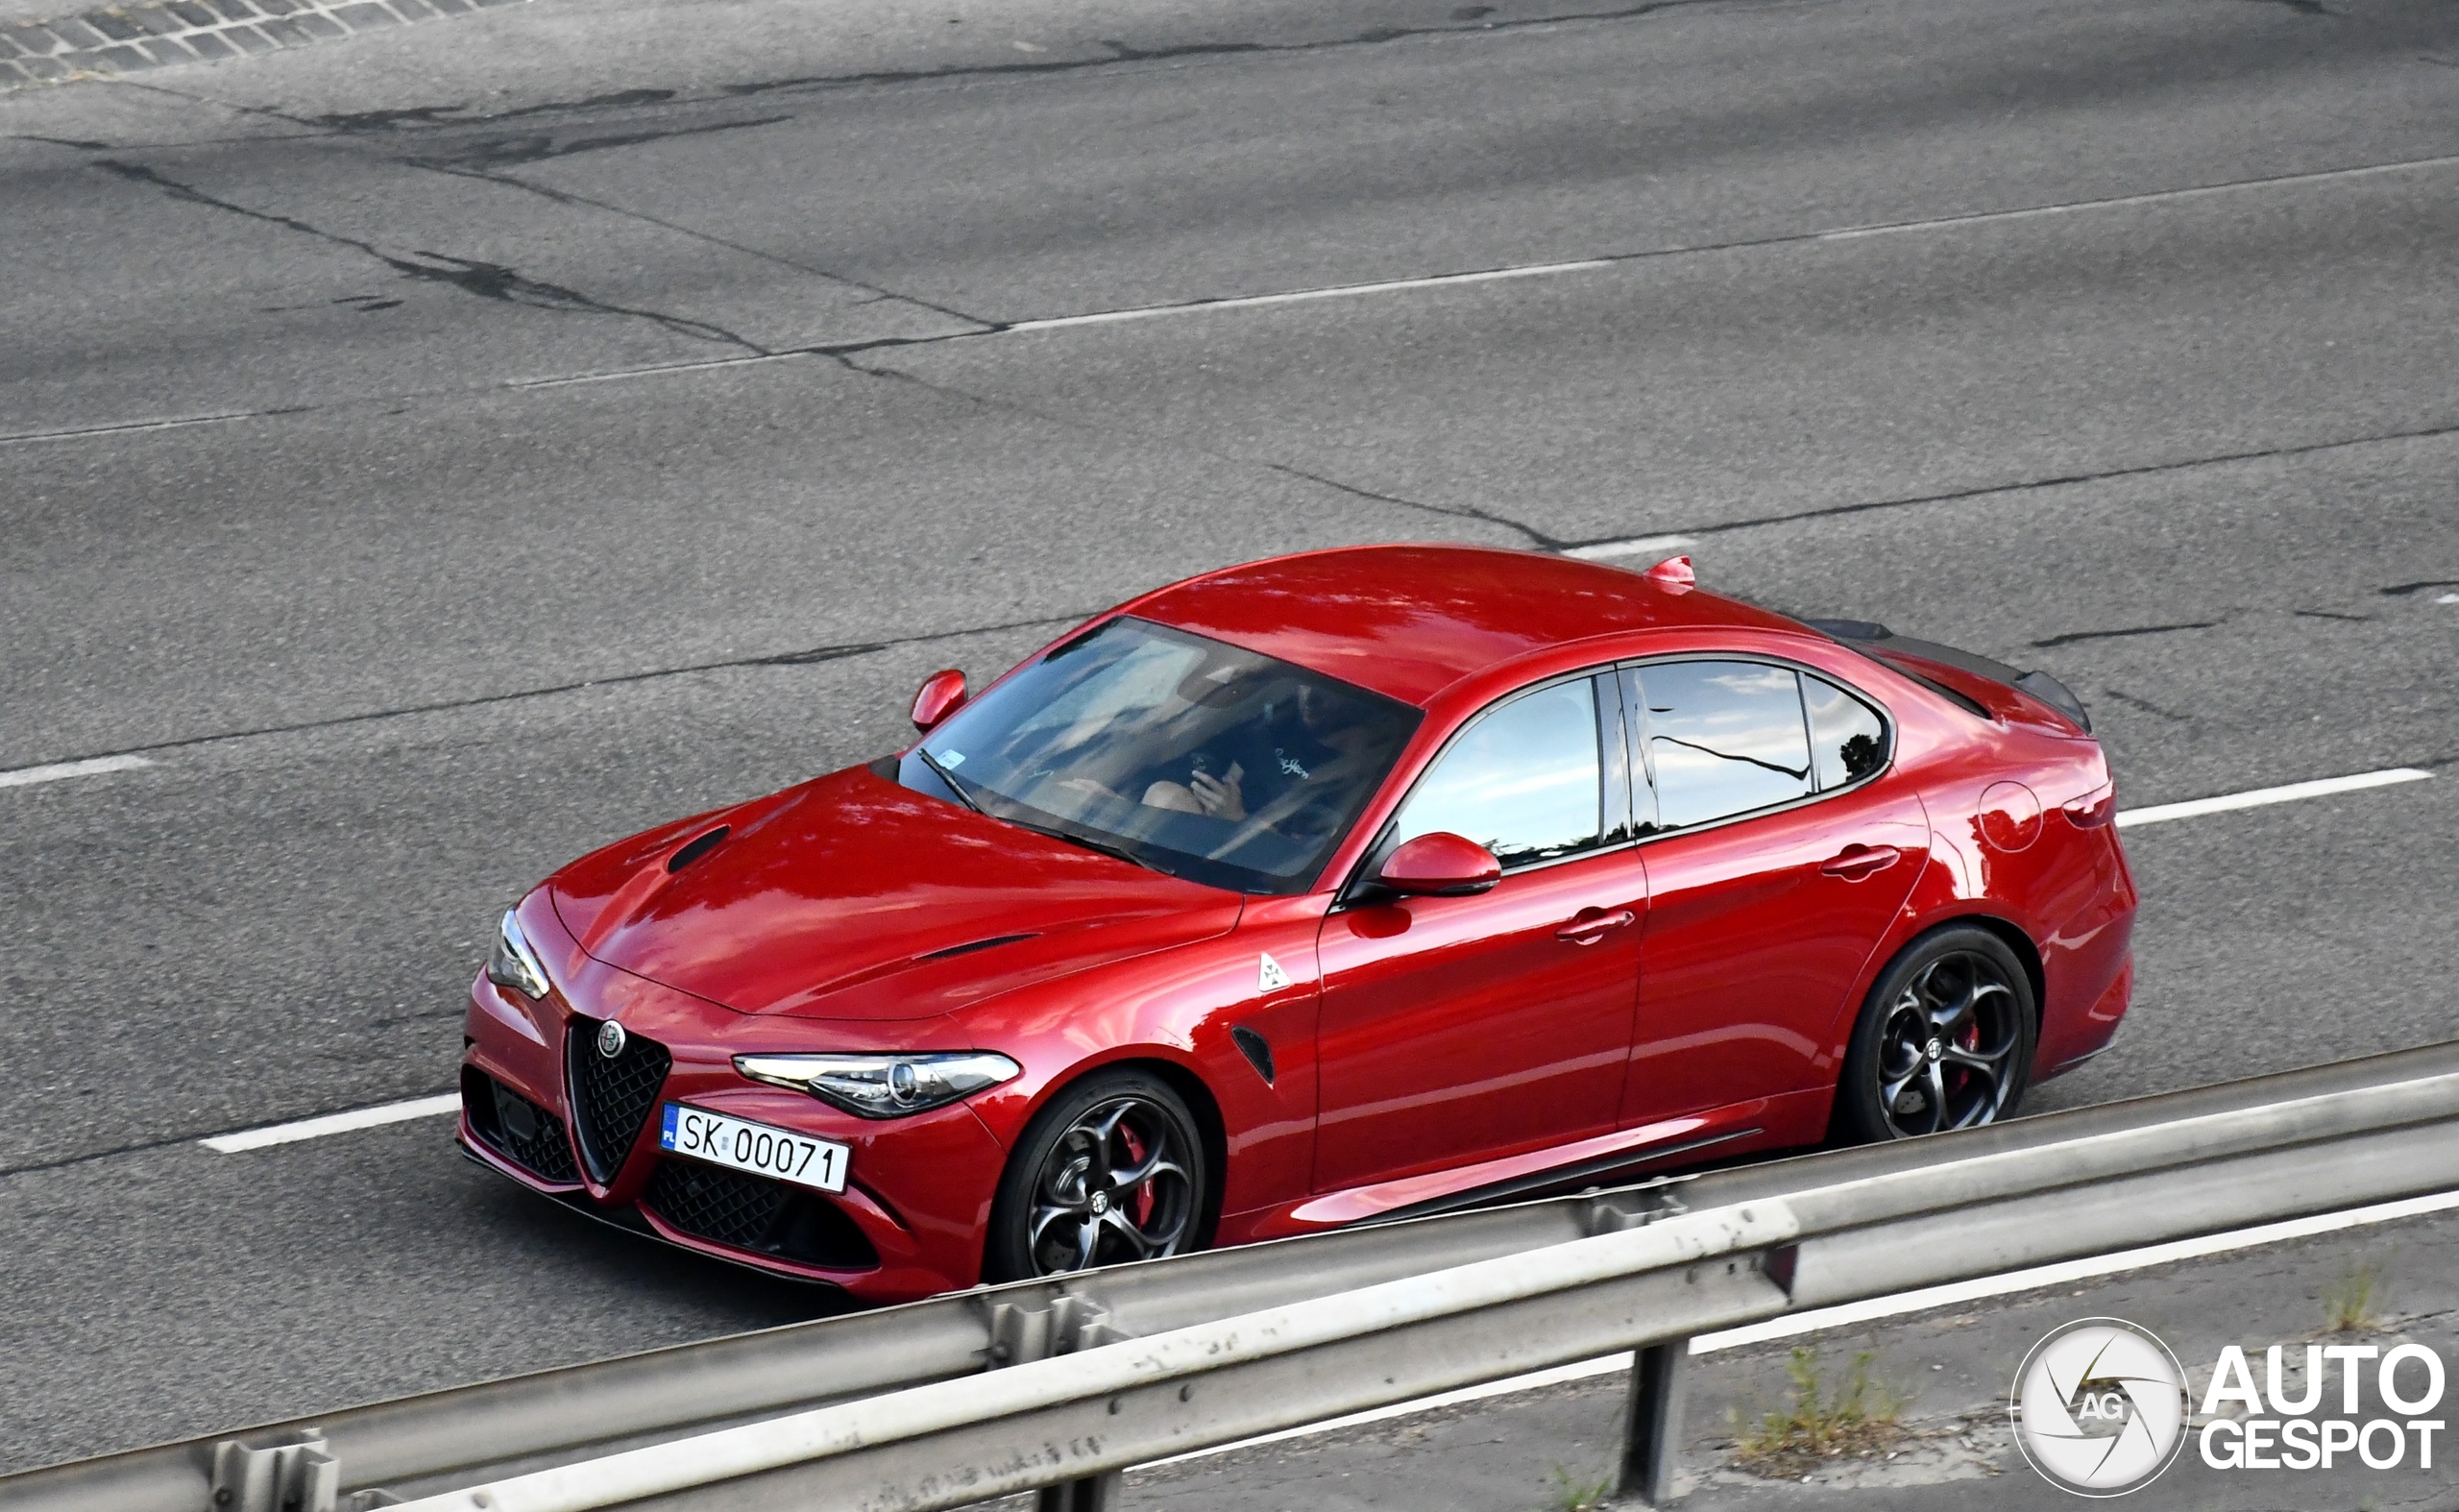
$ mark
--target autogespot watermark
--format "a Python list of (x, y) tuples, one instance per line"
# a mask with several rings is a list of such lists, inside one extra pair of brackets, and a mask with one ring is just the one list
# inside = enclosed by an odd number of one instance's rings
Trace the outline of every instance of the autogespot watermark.
[[(2260, 1389), (2244, 1348), (2231, 1344), (2220, 1350), (2198, 1411), (2179, 1360), (2155, 1334), (2125, 1320), (2095, 1318), (2070, 1323), (2047, 1335), (2028, 1353), (2017, 1374), (2009, 1407), (2016, 1442), (2030, 1463), (2050, 1482), (2079, 1496), (2122, 1497), (2154, 1481), (2177, 1460), (2191, 1437), (2204, 1464), (2214, 1470), (2328, 1470), (2354, 1459), (2378, 1472), (2409, 1464), (2430, 1470), (2446, 1379), (2445, 1363), (2434, 1351), (2418, 1344), (2269, 1346)], [(2292, 1349), (2302, 1349), (2301, 1370), (2291, 1370)], [(2381, 1410), (2369, 1413), (2360, 1406), (2369, 1397)]]
[(2018, 1371), (2010, 1405), (2017, 1444), (2035, 1470), (2059, 1488), (2089, 1497), (2116, 1497), (2149, 1484), (2173, 1464), (2184, 1441), (2188, 1402), (2183, 1368), (2158, 1337), (2124, 1320), (2097, 1318), (2067, 1324), (2036, 1343)]

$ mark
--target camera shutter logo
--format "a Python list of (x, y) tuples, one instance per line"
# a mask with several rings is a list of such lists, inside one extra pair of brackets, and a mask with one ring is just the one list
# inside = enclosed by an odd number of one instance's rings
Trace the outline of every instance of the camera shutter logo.
[(2017, 1375), (2010, 1405), (2016, 1442), (2033, 1467), (2055, 1486), (2078, 1495), (2099, 1498), (2122, 1496), (2151, 1483), (2175, 1461), (2184, 1443), (2188, 1404), (2184, 1373), (2173, 1353), (2155, 1334), (2122, 1320), (2103, 1318), (2072, 1322), (2045, 1336), (2027, 1355)]

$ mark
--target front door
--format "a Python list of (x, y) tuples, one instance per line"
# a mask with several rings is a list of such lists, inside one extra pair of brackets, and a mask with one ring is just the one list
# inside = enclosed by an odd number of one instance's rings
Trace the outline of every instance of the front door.
[(1335, 911), (1322, 926), (1321, 1094), (1314, 1189), (1328, 1192), (1564, 1143), (1613, 1129), (1630, 1043), (1640, 936), (1648, 897), (1643, 870), (1626, 841), (1628, 779), (1614, 677), (1561, 680), (1514, 696), (1484, 714), (1444, 751), (1412, 792), (1382, 849), (1420, 834), (1449, 830), (1484, 844), (1505, 864), (1502, 881), (1481, 896), (1394, 899)]
[(1832, 1084), (1838, 1073), (1830, 1037), (1859, 977), (1928, 860), (1927, 813), (1909, 780), (1887, 767), (1888, 729), (1878, 710), (1824, 678), (1769, 663), (1703, 660), (1649, 664), (1624, 672), (1644, 746), (1636, 807), (1654, 834), (1643, 842), (1652, 901), (1642, 949), (1639, 1016), (1621, 1119), (1628, 1126)]

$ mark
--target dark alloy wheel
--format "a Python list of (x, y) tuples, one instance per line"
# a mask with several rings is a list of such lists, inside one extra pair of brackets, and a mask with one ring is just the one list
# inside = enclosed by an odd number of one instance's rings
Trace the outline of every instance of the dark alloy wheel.
[(1083, 1270), (1093, 1266), (1163, 1256), (1195, 1248), (1208, 1188), (1203, 1144), (1185, 1102), (1164, 1081), (1139, 1070), (1098, 1073), (1065, 1091), (1038, 1114), (1012, 1155), (994, 1202), (986, 1260), (986, 1279), (1006, 1281)]
[(2031, 981), (2009, 945), (1989, 929), (1962, 924), (1938, 930), (1915, 941), (1880, 976), (1865, 1003), (1845, 1060), (1836, 1107), (1836, 1133), (1849, 1142), (1872, 1142), (1990, 1124), (2014, 1112), (2030, 1071), (2037, 1020)]

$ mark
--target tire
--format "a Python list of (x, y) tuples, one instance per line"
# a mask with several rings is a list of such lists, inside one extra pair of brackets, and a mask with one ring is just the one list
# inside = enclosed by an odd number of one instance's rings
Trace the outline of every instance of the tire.
[(1992, 1123), (2014, 1114), (2032, 1067), (2039, 1015), (2030, 977), (2012, 948), (1998, 934), (1978, 925), (1949, 925), (1915, 939), (1882, 972), (1865, 1000), (1846, 1054), (1838, 1090), (1832, 1128), (1840, 1143), (1871, 1143)]
[(986, 1280), (1014, 1280), (1186, 1252), (1197, 1247), (1211, 1190), (1200, 1128), (1181, 1096), (1163, 1080), (1148, 1071), (1124, 1068), (1095, 1073), (1065, 1088), (1035, 1117), (1010, 1158), (994, 1198), (985, 1255)]

